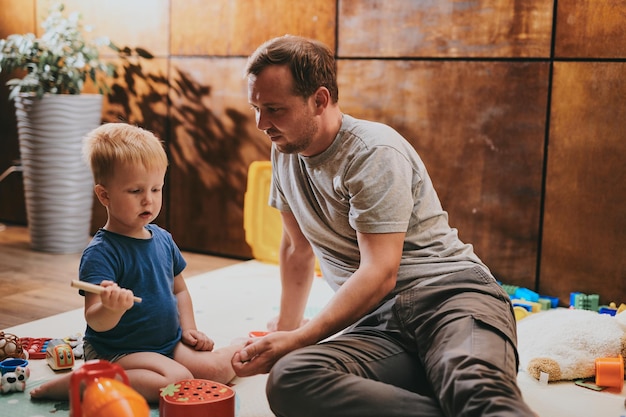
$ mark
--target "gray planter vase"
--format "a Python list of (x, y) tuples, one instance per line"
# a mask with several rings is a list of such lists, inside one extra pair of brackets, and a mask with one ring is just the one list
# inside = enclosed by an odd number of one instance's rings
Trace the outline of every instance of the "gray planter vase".
[(23, 175), (29, 233), (33, 250), (55, 253), (79, 253), (85, 248), (89, 240), (93, 201), (93, 180), (92, 175), (82, 156), (82, 140), (87, 133), (100, 125), (103, 99), (100, 94), (83, 94), (79, 95), (46, 95), (41, 101), (30, 95), (21, 95), (15, 100), (21, 162), (23, 167)]

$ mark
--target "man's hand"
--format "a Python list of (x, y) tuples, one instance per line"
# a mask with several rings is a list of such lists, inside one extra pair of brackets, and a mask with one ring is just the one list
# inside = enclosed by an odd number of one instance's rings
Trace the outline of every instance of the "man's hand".
[(274, 364), (283, 356), (295, 348), (292, 341), (292, 336), (291, 332), (273, 332), (261, 338), (257, 338), (249, 340), (244, 348), (235, 353), (231, 361), (234, 370), (237, 375), (242, 377), (269, 372)]

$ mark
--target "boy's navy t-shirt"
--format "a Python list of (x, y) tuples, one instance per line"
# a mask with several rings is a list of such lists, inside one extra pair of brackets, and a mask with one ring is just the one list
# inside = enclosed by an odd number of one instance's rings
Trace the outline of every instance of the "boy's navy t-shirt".
[(180, 341), (182, 332), (180, 324), (176, 298), (173, 292), (174, 277), (182, 272), (187, 263), (182, 256), (170, 233), (152, 223), (146, 226), (153, 236), (148, 239), (136, 239), (100, 229), (84, 251), (80, 262), (79, 275), (81, 281), (97, 284), (104, 280), (115, 281), (120, 287), (132, 290), (135, 295), (142, 298), (142, 303), (135, 303), (133, 307), (124, 313), (118, 324), (113, 329), (103, 332), (98, 332), (87, 326), (85, 338), (100, 356), (107, 356), (128, 353), (148, 351), (171, 356), (176, 345)]

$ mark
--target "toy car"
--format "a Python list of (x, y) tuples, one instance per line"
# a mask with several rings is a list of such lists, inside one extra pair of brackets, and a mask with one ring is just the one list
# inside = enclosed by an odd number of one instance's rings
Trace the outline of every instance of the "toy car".
[(59, 339), (53, 339), (48, 342), (48, 345), (46, 351), (46, 359), (49, 366), (54, 370), (61, 370), (70, 369), (74, 366), (75, 360), (71, 346), (63, 340)]

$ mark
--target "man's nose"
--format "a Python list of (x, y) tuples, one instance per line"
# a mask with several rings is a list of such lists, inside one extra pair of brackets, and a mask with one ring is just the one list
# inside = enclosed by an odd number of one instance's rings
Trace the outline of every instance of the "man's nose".
[(268, 130), (271, 126), (271, 122), (270, 124), (269, 119), (267, 116), (266, 112), (260, 111), (260, 109), (257, 113), (256, 118), (257, 129), (264, 131)]

